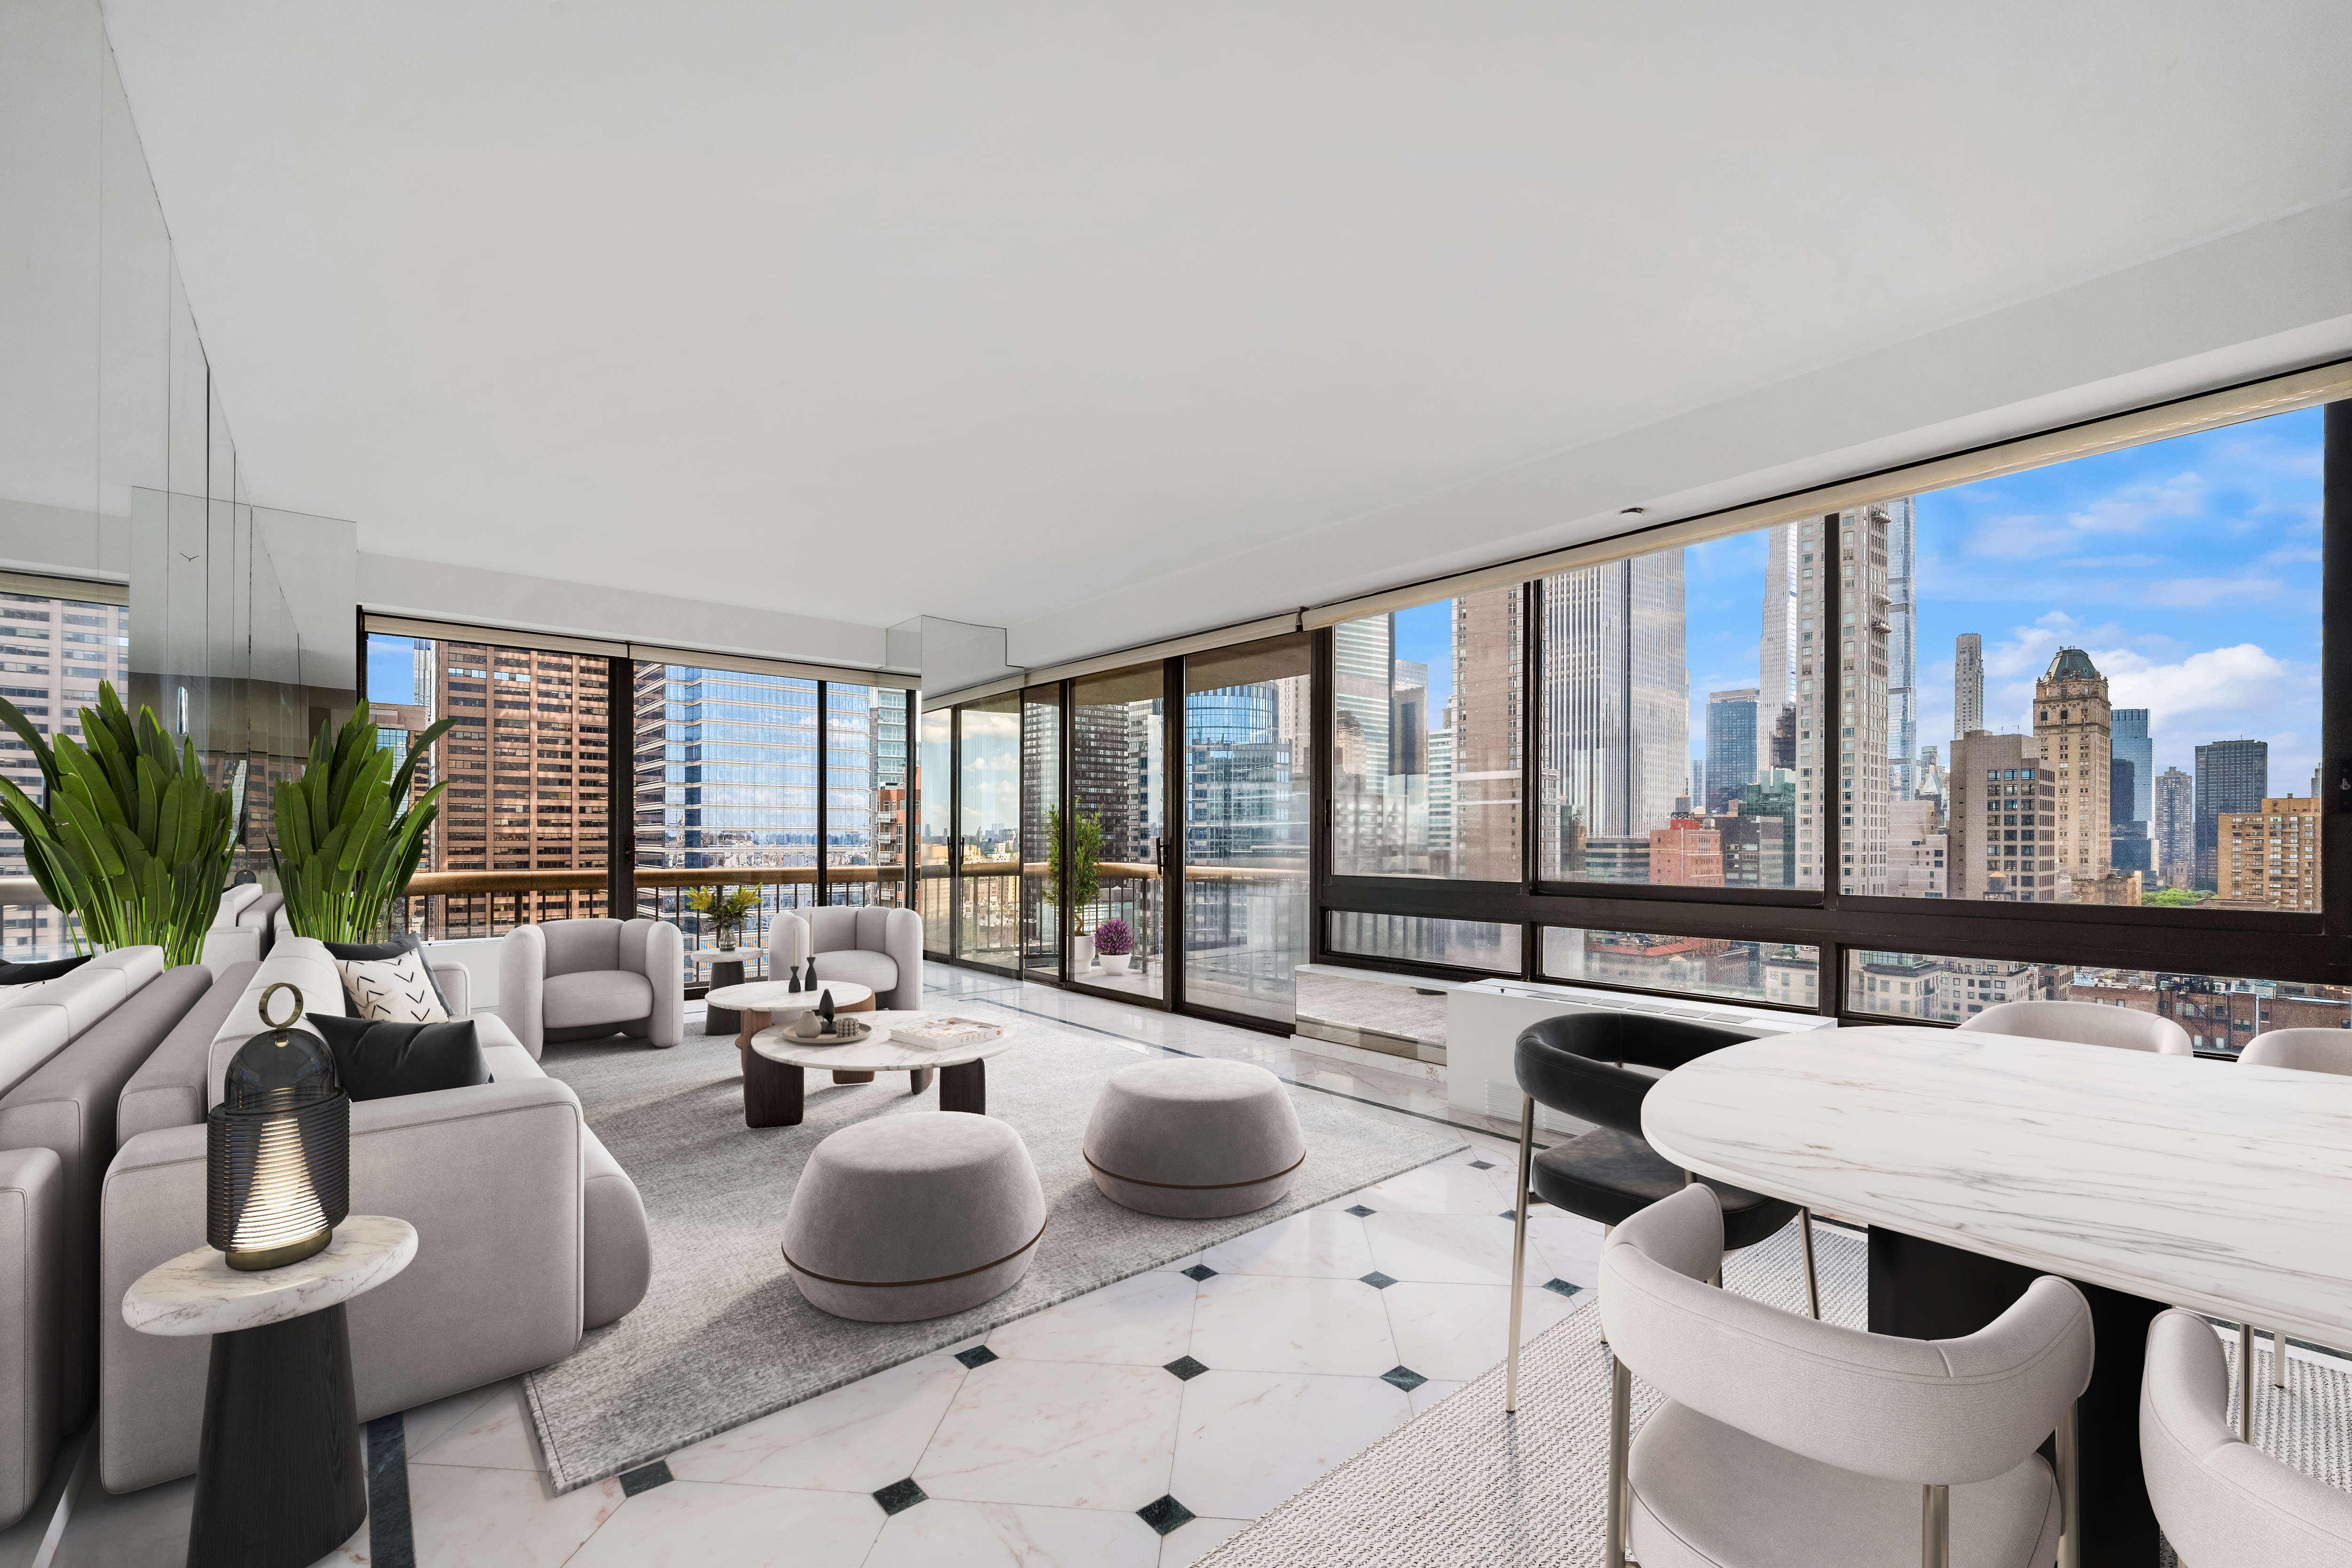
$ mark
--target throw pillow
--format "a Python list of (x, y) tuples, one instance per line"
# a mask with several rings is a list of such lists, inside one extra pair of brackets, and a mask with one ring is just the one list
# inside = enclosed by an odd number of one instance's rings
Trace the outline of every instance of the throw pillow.
[[(424, 956), (421, 939), (413, 934), (404, 934), (378, 943), (322, 943), (335, 960), (384, 961), (395, 959), (404, 952), (417, 954), (418, 963), (445, 1016), (453, 1017), (457, 1016)], [(359, 1016), (362, 1011), (347, 983), (345, 986), (345, 1012)]]
[(432, 984), (420, 955), (410, 952), (388, 960), (336, 960), (336, 965), (351, 1004), (351, 1016), (362, 1018), (409, 1023), (446, 1023), (450, 1016)]
[(24, 963), (0, 961), (0, 985), (21, 985), (37, 984), (63, 976), (90, 961), (96, 954), (86, 953), (55, 961)]
[(473, 1019), (413, 1024), (320, 1014), (305, 1019), (330, 1046), (342, 1089), (356, 1101), (483, 1084), (492, 1081)]

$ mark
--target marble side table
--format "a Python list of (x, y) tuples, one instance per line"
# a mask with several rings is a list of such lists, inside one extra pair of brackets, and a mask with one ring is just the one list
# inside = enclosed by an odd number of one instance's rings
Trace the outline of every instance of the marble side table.
[[(698, 948), (688, 951), (688, 963), (709, 964), (709, 991), (713, 993), (740, 986), (745, 983), (746, 961), (752, 951), (739, 947), (730, 949)], [(740, 1025), (739, 1014), (722, 1005), (712, 1005), (707, 994), (704, 1036), (737, 1034)]]
[(224, 1254), (207, 1246), (163, 1263), (137, 1279), (122, 1299), (123, 1320), (137, 1331), (163, 1336), (213, 1336), (188, 1559), (189, 1568), (306, 1568), (352, 1537), (366, 1518), (365, 1461), (359, 1432), (344, 1303), (401, 1272), (416, 1255), (417, 1232), (398, 1217), (351, 1215), (323, 1251), (270, 1271), (242, 1272), (228, 1268)]

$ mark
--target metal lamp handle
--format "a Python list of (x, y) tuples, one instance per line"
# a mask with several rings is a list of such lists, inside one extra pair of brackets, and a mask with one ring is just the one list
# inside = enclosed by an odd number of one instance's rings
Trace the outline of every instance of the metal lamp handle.
[[(258, 1001), (258, 1011), (264, 1026), (273, 1030), (284, 1030), (301, 1019), (305, 1012), (305, 1000), (299, 988), (290, 983), (279, 982), (266, 987)], [(273, 1020), (269, 1016), (272, 996), (280, 990), (292, 992), (294, 999), (294, 1013), (283, 1022)]]

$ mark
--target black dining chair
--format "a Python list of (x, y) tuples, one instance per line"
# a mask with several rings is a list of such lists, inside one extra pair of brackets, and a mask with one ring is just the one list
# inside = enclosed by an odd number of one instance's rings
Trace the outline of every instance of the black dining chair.
[[(1517, 1036), (1514, 1071), (1523, 1095), (1512, 1267), (1506, 1411), (1515, 1410), (1528, 1208), (1538, 1200), (1610, 1227), (1697, 1180), (1713, 1188), (1721, 1204), (1726, 1251), (1738, 1250), (1778, 1234), (1793, 1217), (1800, 1221), (1810, 1315), (1821, 1319), (1810, 1209), (1694, 1174), (1665, 1160), (1641, 1136), (1641, 1102), (1658, 1079), (1630, 1068), (1635, 1066), (1668, 1071), (1750, 1037), (1651, 1014), (1591, 1009), (1539, 1020)], [(1593, 1130), (1536, 1152), (1534, 1145), (1535, 1109), (1538, 1104), (1595, 1125)]]

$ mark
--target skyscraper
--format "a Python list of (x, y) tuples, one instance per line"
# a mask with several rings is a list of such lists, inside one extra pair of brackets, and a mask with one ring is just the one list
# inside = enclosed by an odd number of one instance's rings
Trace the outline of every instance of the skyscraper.
[(2126, 809), (2118, 809), (2115, 820), (2147, 823), (2152, 821), (2153, 787), (2156, 772), (2153, 763), (2153, 746), (2149, 730), (2149, 710), (2144, 708), (2113, 710), (2113, 754), (2117, 760), (2130, 763), (2134, 770), (2134, 791)]
[(1394, 633), (1393, 616), (1382, 615), (1341, 623), (1333, 629), (1335, 690), (1333, 706), (1341, 733), (1341, 767), (1365, 781), (1384, 780), (1393, 770), (1390, 763)]
[[(1628, 837), (1666, 826), (1689, 779), (1689, 692), (1685, 654), (1684, 556), (1678, 549), (1558, 573), (1544, 580), (1544, 776), (1559, 780), (1560, 818), (1575, 816), (1590, 837)], [(1548, 822), (1547, 875), (1557, 875), (1566, 833)], [(1469, 754), (1457, 746), (1456, 815), (1460, 817), (1464, 775), (1475, 766)]]
[(1980, 634), (1962, 633), (1956, 639), (1955, 671), (1955, 739), (1984, 728), (1982, 650)]
[[(1827, 595), (1820, 579), (1801, 579), (1799, 680), (1800, 885), (1820, 885), (1804, 874), (1821, 875), (1825, 834), (1820, 831), (1825, 814), (1834, 805), (1840, 827), (1836, 885), (1842, 892), (1884, 896), (1888, 890), (1886, 837), (1890, 788), (1888, 747), (1890, 607), (1888, 544), (1892, 521), (1887, 506), (1875, 504), (1829, 515), (1821, 522), (1822, 542), (1836, 549), (1800, 552), (1819, 555), (1838, 561), (1841, 581), (1838, 624), (1827, 620)], [(1800, 545), (1811, 542), (1815, 523), (1801, 524)]]
[(1695, 808), (1710, 814), (1722, 812), (1758, 776), (1759, 691), (1754, 689), (1711, 692), (1706, 712), (1706, 730), (1703, 790), (1694, 800)]
[(1515, 585), (1466, 595), (1453, 601), (1453, 699), (1449, 705), (1453, 740), (1451, 875), (1480, 880), (1515, 880), (1522, 876), (1520, 784), (1523, 727), (1521, 699), (1526, 595)]
[(1907, 800), (1915, 794), (1917, 749), (1916, 611), (1915, 597), (1916, 543), (1915, 499), (1902, 496), (1885, 503), (1888, 519), (1887, 540), (1888, 637), (1887, 649), (1889, 793), (1892, 800)]
[(2219, 870), (2218, 858), (2220, 819), (2226, 813), (2260, 813), (2267, 790), (2267, 742), (2240, 739), (2195, 747), (2195, 888), (2210, 891), (2218, 889)]
[(1797, 694), (1801, 585), (1810, 575), (1801, 545), (1801, 523), (1777, 524), (1767, 531), (1767, 561), (1759, 647), (1759, 701), (1765, 714), (1776, 714), (1780, 706), (1793, 703)]
[(2196, 858), (2196, 834), (2192, 778), (2176, 766), (2168, 767), (2156, 779), (2153, 787), (2150, 825), (2157, 874), (2166, 887), (2188, 889), (2194, 879)]
[(1995, 734), (1979, 729), (1954, 742), (1948, 829), (1947, 884), (1950, 898), (2020, 901), (2051, 901), (2056, 895), (2062, 862), (2055, 857), (2056, 784), (2041, 740), (2031, 736)]
[(2079, 889), (2105, 876), (2111, 862), (2109, 808), (2111, 731), (2108, 684), (2084, 649), (2062, 647), (2035, 687), (2034, 728), (2044, 768), (2055, 774), (2059, 869), (2069, 873)]

